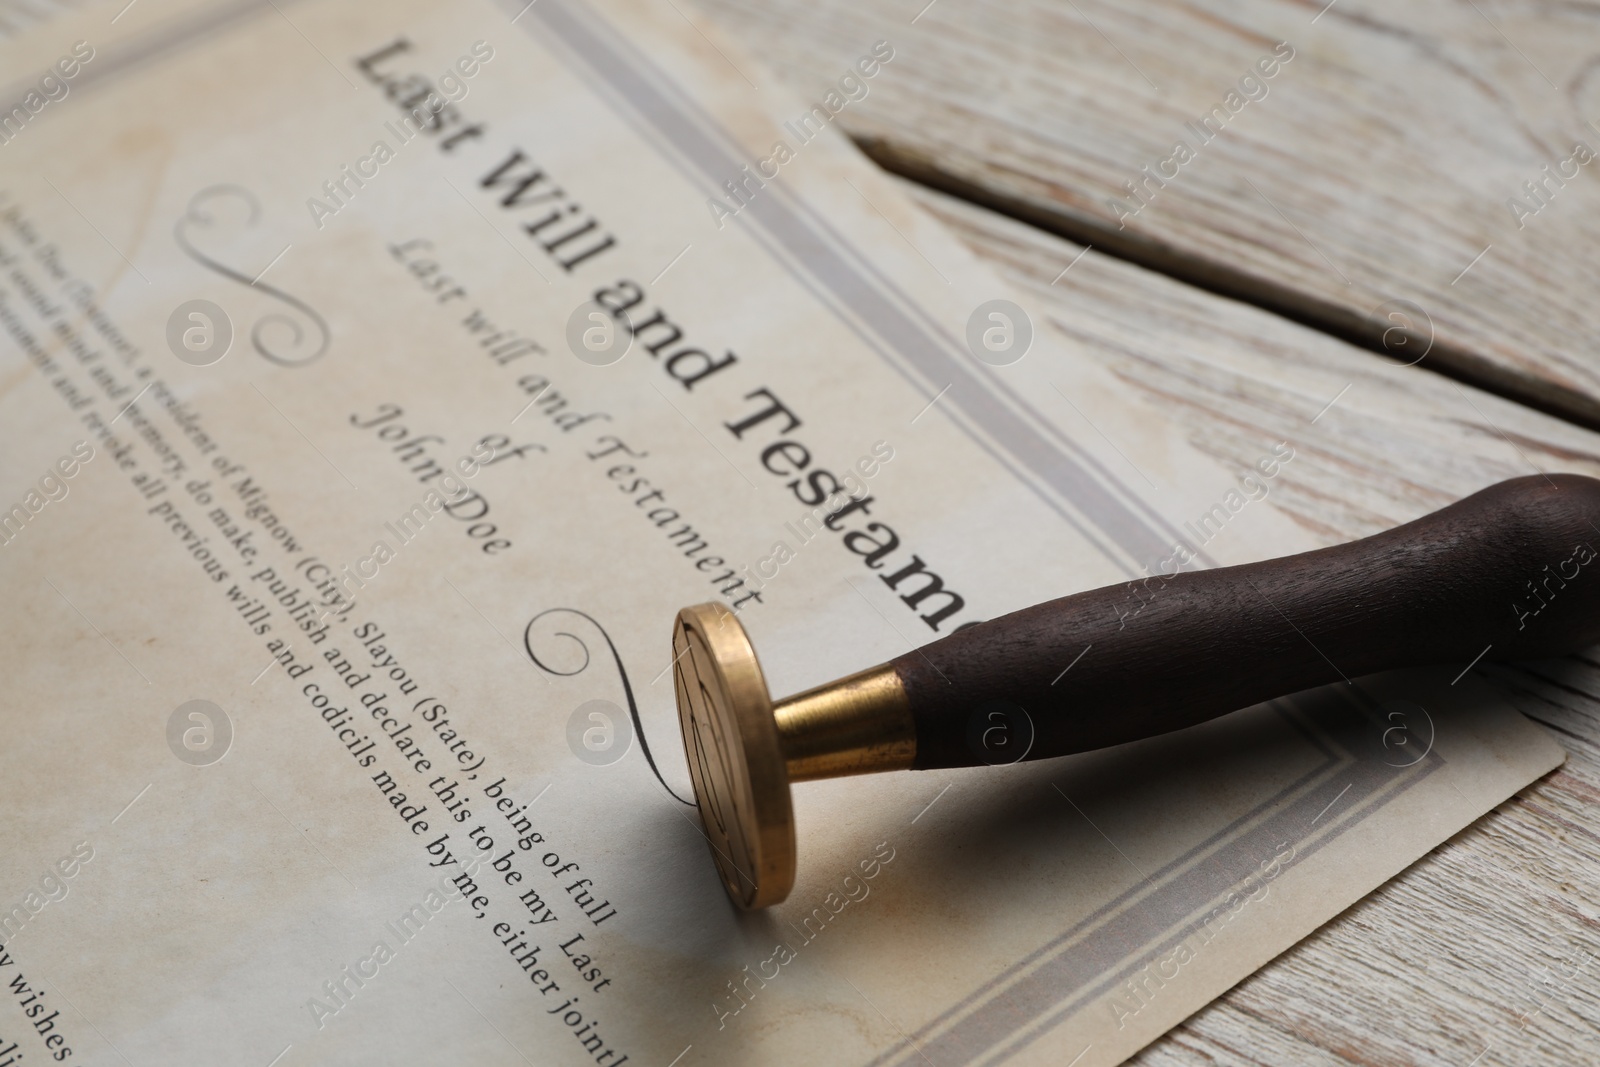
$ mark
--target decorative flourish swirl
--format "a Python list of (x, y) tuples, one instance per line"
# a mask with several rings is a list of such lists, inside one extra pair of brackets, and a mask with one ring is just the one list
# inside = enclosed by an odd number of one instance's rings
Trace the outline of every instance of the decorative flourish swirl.
[(583, 655), (582, 663), (570, 670), (561, 670), (544, 662), (533, 649), (534, 625), (546, 616), (554, 614), (574, 615), (588, 622), (602, 637), (610, 650), (622, 685), (633, 727), (650, 770), (667, 793), (681, 803), (694, 808), (698, 805), (676, 793), (665, 781), (654, 760), (626, 670), (615, 646), (605, 629), (591, 616), (579, 610), (570, 608), (551, 608), (533, 617), (524, 630), (524, 647), (533, 663), (545, 672), (565, 677), (581, 673), (590, 665), (591, 657), (588, 646), (581, 637), (568, 631), (558, 629), (553, 636), (567, 638), (576, 644)]
[[(291, 295), (231, 268), (202, 252), (190, 240), (186, 231), (192, 226), (210, 230), (219, 223), (205, 206), (219, 199), (237, 199), (245, 203), (249, 210), (248, 225), (254, 227), (260, 216), (260, 203), (249, 190), (237, 185), (216, 185), (205, 188), (191, 197), (184, 214), (174, 226), (174, 237), (181, 248), (198, 263), (221, 276), (281, 301), (299, 313), (318, 333), (315, 350), (306, 355), (302, 349), (309, 347), (306, 328), (301, 319), (281, 312), (269, 313), (258, 320), (251, 329), (251, 340), (256, 351), (268, 360), (283, 366), (300, 366), (314, 361), (325, 353), (331, 340), (331, 333), (324, 319), (306, 303)], [(281, 346), (271, 333), (280, 333), (280, 327), (287, 327), (290, 334), (287, 347)]]

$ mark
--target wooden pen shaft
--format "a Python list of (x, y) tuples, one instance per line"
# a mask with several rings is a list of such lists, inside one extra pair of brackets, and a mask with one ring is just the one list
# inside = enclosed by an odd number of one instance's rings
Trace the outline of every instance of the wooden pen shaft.
[(891, 661), (904, 685), (916, 732), (916, 769), (995, 763), (974, 742), (974, 726), (991, 710), (1022, 709), (1034, 733), (1027, 759), (1052, 757), (1123, 743), (1192, 725), (1227, 712), (1310, 687), (1406, 666), (1559, 656), (1600, 641), (1600, 481), (1571, 474), (1507, 480), (1406, 525), (1343, 545), (1249, 565), (1157, 576), (1061, 598), (970, 627)]

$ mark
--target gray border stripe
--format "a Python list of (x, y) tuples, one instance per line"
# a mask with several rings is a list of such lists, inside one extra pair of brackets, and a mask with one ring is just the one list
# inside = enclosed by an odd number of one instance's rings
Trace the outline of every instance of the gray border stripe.
[[(1006, 1059), (1078, 1011), (1084, 1004), (1106, 993), (1195, 933), (1195, 916), (1215, 906), (1283, 842), (1306, 843), (1312, 820), (1349, 784), (1338, 821), (1296, 851), (1296, 864), (1328, 845), (1365, 819), (1365, 809), (1401, 794), (1445, 765), (1435, 754), (1411, 767), (1396, 769), (1370, 753), (1329, 762), (1188, 854), (1181, 870), (1136, 903), (1093, 926), (1093, 917), (1067, 930), (1043, 950), (1007, 970), (1010, 975), (1032, 968), (958, 1020), (941, 1027), (937, 1020), (872, 1062), (914, 1064), (925, 1053), (941, 1064), (974, 1062), (1000, 1051), (999, 1059)], [(1311, 701), (1330, 700), (1316, 715), (1325, 721), (1341, 746), (1353, 752), (1371, 748), (1366, 718), (1347, 706), (1334, 710), (1342, 695), (1321, 691)], [(1284, 803), (1281, 798), (1319, 775), (1323, 780)], [(1218, 838), (1227, 839), (1223, 847), (1207, 852)], [(1263, 809), (1272, 812), (1263, 820), (1257, 816)], [(1143, 884), (1123, 897), (1143, 891)]]
[[(1035, 428), (1069, 454), (1105, 487), (1123, 497), (1125, 506), (1140, 514), (1159, 535), (1171, 538), (1160, 551), (1167, 554), (1181, 536), (1171, 523), (1143, 498), (1129, 490), (1124, 481), (1109, 471), (1099, 458), (1088, 452), (1053, 421), (1045, 417), (997, 373), (989, 372), (983, 380), (989, 389), (1001, 396), (1011, 409), (1029, 420)], [(908, 312), (944, 341), (948, 351), (954, 352), (959, 366), (968, 366), (969, 353), (959, 339), (952, 338), (945, 326), (934, 319), (923, 305), (901, 292), (896, 282), (884, 274), (876, 262), (862, 255), (856, 246), (837, 231), (830, 219), (793, 194), (786, 186), (775, 183), (775, 193), (791, 203), (793, 210), (805, 216), (815, 230), (827, 235), (835, 248), (854, 262), (860, 271), (874, 279), (880, 288), (895, 295)], [(1194, 556), (1206, 567), (1215, 566), (1216, 562), (1199, 547)], [(905, 373), (892, 354), (875, 345), (877, 351)], [(930, 378), (922, 383), (932, 390), (944, 387), (938, 381)], [(962, 427), (978, 442), (983, 440), (971, 427)], [(1156, 557), (1143, 562), (1149, 562), (1153, 569), (1162, 557)], [(1014, 472), (1026, 484), (1027, 478), (1019, 472)], [(1106, 552), (1107, 557), (1115, 557), (1116, 552)]]
[[(1129, 506), (1124, 498), (1137, 499), (1115, 478), (1106, 481), (1121, 491), (1121, 497), (1004, 404), (970, 368), (971, 359), (943, 330), (931, 329), (907, 309), (917, 304), (877, 284), (804, 218), (780, 187), (770, 186), (743, 211), (787, 253), (787, 258), (822, 286), (840, 317), (867, 325), (886, 348), (930, 383), (954, 383), (948, 397), (989, 440), (999, 443), (1029, 473), (1028, 484), (1045, 486), (1106, 534), (1127, 561), (1153, 564), (1168, 554), (1177, 539), (1176, 531), (1163, 532)], [(589, 24), (598, 17), (562, 0), (542, 0), (529, 11), (531, 21), (545, 27), (674, 147), (713, 191), (722, 179), (739, 173), (742, 162), (689, 114), (674, 105), (646, 75), (651, 66), (645, 57), (623, 55), (618, 47), (623, 36)]]
[[(1084, 932), (1096, 926), (1146, 892), (1151, 886), (1169, 882), (1245, 827), (1250, 825), (1341, 765), (1353, 762), (1354, 758), (1349, 750), (1332, 748), (1333, 742), (1301, 721), (1301, 716), (1292, 710), (1290, 700), (1279, 700), (1270, 704), (1279, 717), (1324, 757), (1321, 762), (1240, 817), (1151, 873), (1149, 882), (1140, 882), (1103, 904), (1056, 936), (997, 974), (920, 1027), (912, 1038), (930, 1040), (968, 1008), (979, 1003), (1046, 956), (1058, 951)], [(872, 1060), (866, 1067), (876, 1067), (891, 1060), (910, 1046), (904, 1043), (892, 1047)]]

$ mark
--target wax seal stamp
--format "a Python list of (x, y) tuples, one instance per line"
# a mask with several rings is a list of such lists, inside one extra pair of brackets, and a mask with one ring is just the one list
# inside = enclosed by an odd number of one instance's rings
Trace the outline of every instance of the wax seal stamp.
[[(732, 610), (715, 603), (685, 608), (674, 623), (673, 652), (679, 718), (693, 785), (714, 860), (731, 900), (747, 910), (780, 903), (793, 887), (797, 861), (791, 782), (884, 771), (993, 765), (1067, 755), (1169, 732), (1302, 689), (1338, 682), (1405, 666), (1447, 665), (1462, 672), (1481, 661), (1560, 656), (1600, 641), (1600, 567), (1588, 567), (1600, 546), (1600, 480), (1560, 474), (1507, 480), (1409, 524), (1351, 543), (1250, 565), (1156, 574), (1037, 605), (958, 631), (888, 662), (774, 703), (749, 638)], [(1401, 772), (1431, 749), (1434, 724), (1422, 714), (1385, 718), (1388, 764)]]

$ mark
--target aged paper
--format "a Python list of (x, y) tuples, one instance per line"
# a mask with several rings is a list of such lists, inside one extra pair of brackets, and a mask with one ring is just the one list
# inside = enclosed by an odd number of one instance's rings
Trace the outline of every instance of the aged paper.
[(1092, 361), (1034, 328), (1012, 296), (843, 142), (830, 120), (905, 62), (892, 41), (868, 41), (822, 99), (790, 98), (758, 64), (669, 2), (203, 4), (147, 0), (72, 12), (0, 41), (11, 121), (0, 149), (0, 581), (7, 603), (0, 835), (0, 1062), (160, 1063), (925, 1064), (1119, 1062), (1557, 762), (1560, 749), (1466, 675), (1420, 671), (1314, 692), (1140, 744), (1053, 762), (811, 783), (795, 789), (801, 877), (782, 907), (741, 915), (724, 899), (692, 806), (672, 699), (668, 627), (678, 607), (717, 598), (736, 606), (779, 696), (886, 659), (958, 627), (1053, 596), (1147, 574), (1186, 542), (1211, 566), (1313, 547), (1258, 501), (1298, 474), (1293, 440), (1225, 469), (1198, 454)]

